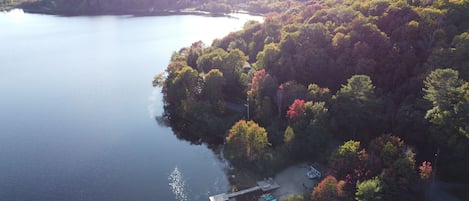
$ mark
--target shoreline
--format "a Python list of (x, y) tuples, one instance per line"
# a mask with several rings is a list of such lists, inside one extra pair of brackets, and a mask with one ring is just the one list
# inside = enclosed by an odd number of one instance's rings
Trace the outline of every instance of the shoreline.
[(108, 10), (104, 11), (100, 10), (79, 10), (81, 11), (73, 10), (47, 9), (38, 9), (24, 8), (18, 7), (18, 9), (22, 9), (25, 13), (42, 14), (52, 15), (67, 16), (92, 16), (115, 15), (121, 15), (144, 16), (157, 16), (180, 15), (189, 15), (212, 16), (224, 16), (227, 14), (219, 14), (200, 11), (175, 10), (163, 11), (153, 11), (147, 10), (149, 11), (138, 10), (140, 11), (134, 10), (135, 11), (127, 10)]
[[(302, 195), (311, 194), (314, 188), (322, 179), (309, 179), (306, 174), (309, 170), (311, 164), (308, 162), (302, 161), (304, 162), (293, 163), (278, 171), (276, 171), (273, 175), (269, 176), (280, 185), (279, 188), (269, 192), (277, 198), (286, 197), (290, 195)], [(258, 181), (268, 177), (268, 176), (262, 175), (258, 173), (247, 170), (237, 170), (229, 173), (228, 175), (230, 182), (230, 192), (234, 191), (238, 191), (249, 188), (256, 185), (256, 181)], [(240, 200), (248, 200), (253, 198), (257, 198), (265, 192), (256, 192), (241, 196), (245, 198)], [(313, 166), (319, 170), (324, 173), (324, 165), (317, 163), (313, 163)]]
[(265, 14), (259, 13), (254, 13), (244, 10), (234, 10), (228, 13), (218, 13), (206, 11), (196, 10), (193, 8), (189, 8), (178, 10), (159, 10), (143, 9), (125, 10), (121, 9), (111, 10), (68, 10), (45, 8), (30, 8), (19, 6), (12, 6), (14, 7), (3, 8), (2, 7), (0, 11), (4, 12), (8, 12), (17, 9), (19, 9), (26, 13), (38, 14), (53, 15), (70, 17), (79, 16), (98, 16), (113, 15), (118, 16), (129, 15), (137, 17), (154, 16), (161, 16), (184, 15), (191, 15), (213, 17), (228, 17), (237, 18), (231, 14), (245, 14), (255, 16), (262, 16)]
[(3, 5), (1, 6), (0, 7), (0, 12), (7, 12), (11, 11), (15, 9), (18, 9), (18, 7), (14, 5)]

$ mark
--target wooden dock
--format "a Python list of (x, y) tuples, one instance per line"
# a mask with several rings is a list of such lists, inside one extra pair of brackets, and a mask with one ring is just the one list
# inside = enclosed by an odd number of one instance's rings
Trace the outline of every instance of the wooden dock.
[(270, 179), (266, 179), (261, 181), (256, 182), (257, 186), (239, 191), (230, 193), (224, 193), (208, 197), (210, 201), (228, 201), (235, 197), (260, 190), (264, 192), (270, 191), (276, 189), (280, 187), (281, 186), (274, 181), (275, 180)]
[(239, 196), (245, 194), (260, 190), (262, 188), (258, 186), (256, 186), (251, 188), (250, 188), (235, 192), (229, 193), (227, 194), (229, 199), (230, 198), (231, 198)]

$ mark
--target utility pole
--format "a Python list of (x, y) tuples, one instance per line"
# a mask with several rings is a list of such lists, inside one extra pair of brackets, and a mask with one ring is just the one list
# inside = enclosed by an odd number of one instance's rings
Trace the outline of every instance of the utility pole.
[(432, 174), (433, 178), (433, 183), (435, 183), (436, 172), (437, 168), (437, 161), (440, 150), (438, 147), (437, 152), (436, 154), (435, 152), (435, 159), (433, 165), (433, 169), (432, 173), (433, 175)]
[(246, 102), (248, 103), (244, 105), (247, 107), (247, 120), (251, 119), (250, 118), (249, 106), (249, 102)]

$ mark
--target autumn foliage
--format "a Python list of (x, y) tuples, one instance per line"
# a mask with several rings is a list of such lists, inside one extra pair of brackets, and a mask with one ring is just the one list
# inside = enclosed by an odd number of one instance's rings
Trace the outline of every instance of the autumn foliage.
[(312, 201), (336, 201), (340, 199), (340, 198), (344, 196), (343, 187), (345, 182), (343, 181), (337, 181), (336, 177), (330, 176), (328, 176), (322, 180), (314, 189), (312, 193)]
[(303, 100), (295, 99), (294, 101), (289, 108), (289, 109), (287, 112), (287, 117), (291, 120), (298, 120), (302, 119), (305, 115), (305, 101)]
[(354, 186), (357, 181), (365, 179), (369, 177), (369, 170), (367, 167), (368, 155), (365, 150), (360, 148), (360, 141), (348, 141), (341, 145), (333, 155), (330, 160), (330, 165), (329, 173), (336, 176), (338, 178), (344, 178), (348, 186)]
[[(430, 154), (428, 147), (440, 147), (447, 153), (440, 158), (438, 177), (444, 179), (469, 181), (469, 134), (468, 130), (469, 92), (469, 71), (467, 57), (469, 50), (469, 13), (467, 1), (396, 1), (378, 0), (350, 1), (329, 0), (301, 2), (301, 6), (284, 13), (272, 14), (266, 17), (263, 23), (253, 22), (246, 23), (244, 29), (230, 34), (223, 39), (214, 41), (213, 46), (205, 49), (194, 48), (192, 56), (188, 56), (186, 51), (180, 51), (168, 68), (168, 80), (163, 89), (166, 95), (164, 101), (170, 106), (188, 105), (201, 100), (206, 101), (237, 104), (239, 109), (231, 113), (230, 108), (219, 118), (237, 120), (248, 113), (251, 119), (268, 130), (273, 153), (288, 152), (287, 159), (314, 160), (325, 160), (329, 155), (329, 147), (339, 141), (348, 141), (338, 148), (329, 159), (329, 174), (346, 183), (344, 190), (352, 198), (358, 180), (366, 190), (376, 190), (378, 185), (383, 200), (406, 200), (400, 195), (413, 196), (409, 189), (420, 174), (421, 179), (431, 177), (431, 164), (427, 162), (416, 168), (414, 148), (420, 157)], [(256, 153), (257, 147), (249, 137), (247, 126), (240, 122), (236, 131), (230, 130), (225, 149), (234, 151), (226, 157), (238, 157), (245, 161), (253, 162), (263, 155)], [(198, 115), (183, 116), (191, 122), (203, 122), (200, 127), (208, 127), (222, 124), (202, 120), (215, 115), (204, 110), (213, 104), (206, 104), (199, 107), (174, 107), (180, 111), (196, 111)], [(208, 82), (206, 73), (217, 68), (223, 74), (224, 86), (218, 86), (221, 81)], [(218, 98), (208, 99), (204, 94), (216, 94)], [(253, 68), (244, 69), (246, 60)], [(247, 100), (248, 112), (242, 109)], [(373, 178), (380, 181), (372, 182), (364, 182)], [(280, 162), (284, 158), (275, 156)], [(412, 144), (405, 145), (404, 139)]]
[(228, 158), (235, 159), (246, 159), (249, 161), (254, 161), (260, 159), (264, 154), (266, 149), (270, 144), (267, 137), (267, 133), (265, 129), (261, 127), (255, 122), (251, 121), (240, 120), (231, 128), (227, 137), (226, 138), (227, 145), (226, 148)]
[(430, 178), (432, 174), (432, 169), (431, 162), (423, 161), (421, 166), (419, 168), (420, 178), (424, 180), (430, 179)]

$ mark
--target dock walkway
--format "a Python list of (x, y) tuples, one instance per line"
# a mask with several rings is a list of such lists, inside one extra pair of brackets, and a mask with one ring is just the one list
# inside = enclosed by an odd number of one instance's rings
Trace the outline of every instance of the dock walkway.
[(228, 198), (231, 198), (239, 196), (245, 194), (253, 192), (261, 189), (261, 187), (257, 186), (250, 188), (235, 192), (231, 193), (228, 193)]
[(276, 189), (280, 187), (280, 185), (276, 183), (273, 179), (265, 179), (265, 180), (257, 182), (257, 186), (239, 191), (230, 193), (224, 193), (208, 197), (210, 201), (228, 201), (232, 198), (256, 191), (261, 190), (264, 192), (270, 191)]

